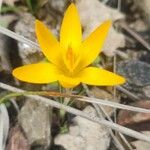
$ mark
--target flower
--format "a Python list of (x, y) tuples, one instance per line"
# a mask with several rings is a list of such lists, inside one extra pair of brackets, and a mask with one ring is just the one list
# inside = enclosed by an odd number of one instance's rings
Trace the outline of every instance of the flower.
[(41, 62), (34, 64), (27, 65), (14, 69), (12, 73), (16, 78), (22, 81), (33, 83), (37, 83), (41, 84), (55, 82), (53, 81), (58, 81), (63, 87), (67, 88), (71, 88), (76, 86), (82, 82), (86, 84), (100, 86), (121, 84), (125, 82), (124, 78), (118, 75), (103, 69), (95, 67), (89, 66), (96, 58), (99, 54), (109, 29), (111, 25), (111, 20), (106, 21), (94, 31), (84, 40), (82, 40), (82, 34), (80, 21), (79, 17), (78, 12), (73, 2), (68, 8), (65, 13), (62, 24), (60, 32), (60, 41), (58, 41), (52, 33), (43, 23), (36, 19), (35, 28), (36, 34), (38, 41), (43, 53), (50, 62)]

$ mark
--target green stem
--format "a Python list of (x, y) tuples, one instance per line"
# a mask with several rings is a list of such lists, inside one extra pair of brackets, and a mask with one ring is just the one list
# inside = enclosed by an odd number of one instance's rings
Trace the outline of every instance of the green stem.
[[(63, 88), (59, 85), (59, 92), (62, 93), (63, 92)], [(60, 103), (63, 103), (63, 97), (59, 97)]]
[[(63, 122), (66, 112), (64, 109), (60, 109), (60, 116)], [(65, 99), (64, 97), (64, 101), (63, 104), (67, 106), (68, 105), (70, 101), (70, 97), (66, 97)], [(71, 95), (72, 91), (72, 89), (66, 89), (66, 94)]]
[(4, 103), (5, 102), (11, 98), (20, 96), (33, 95), (42, 95), (46, 94), (46, 92), (40, 91), (32, 92), (34, 91), (31, 91), (27, 92), (23, 92), (19, 93), (15, 92), (17, 93), (12, 93), (8, 94), (0, 99), (0, 104)]

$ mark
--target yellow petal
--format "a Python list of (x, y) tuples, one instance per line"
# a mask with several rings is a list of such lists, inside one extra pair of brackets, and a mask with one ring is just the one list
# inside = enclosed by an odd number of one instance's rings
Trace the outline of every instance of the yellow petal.
[(111, 25), (111, 22), (112, 21), (108, 20), (98, 27), (95, 31), (90, 34), (90, 36), (85, 39), (82, 43), (80, 48), (81, 56), (81, 60), (80, 64), (79, 64), (81, 68), (84, 67), (85, 67), (92, 63), (96, 58), (100, 52), (104, 43), (105, 40), (107, 36), (108, 31)]
[(13, 70), (12, 74), (18, 79), (22, 81), (28, 82), (31, 83), (48, 83), (52, 82), (57, 81), (58, 78), (57, 73), (58, 75), (57, 70), (57, 69), (53, 64), (47, 63), (36, 63), (38, 64), (24, 65), (26, 66), (19, 67)]
[(54, 64), (58, 65), (62, 62), (59, 62), (60, 60), (62, 49), (60, 46), (59, 42), (57, 40), (53, 35), (51, 31), (49, 30), (48, 29), (43, 23), (37, 20), (36, 19), (35, 27), (36, 35), (40, 46), (44, 54), (50, 62), (54, 63)]
[(62, 24), (60, 34), (60, 43), (65, 47), (63, 48), (68, 49), (68, 47), (70, 47), (74, 49), (78, 48), (81, 43), (82, 37), (81, 27), (79, 15), (77, 10), (74, 4), (72, 3), (68, 8), (65, 13)]
[(118, 75), (103, 69), (94, 67), (88, 67), (84, 69), (80, 74), (81, 82), (91, 85), (102, 86), (108, 86), (122, 84), (125, 82), (125, 79), (122, 77)]
[(64, 74), (60, 74), (62, 75), (59, 75), (59, 83), (63, 86), (61, 87), (68, 88), (72, 88), (78, 85), (79, 83), (80, 85), (80, 78), (73, 77), (75, 78), (66, 76)]

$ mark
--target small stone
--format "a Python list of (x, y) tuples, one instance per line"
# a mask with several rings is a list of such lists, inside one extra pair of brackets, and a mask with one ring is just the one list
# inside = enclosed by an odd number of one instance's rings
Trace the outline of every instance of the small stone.
[(11, 69), (11, 64), (9, 59), (8, 50), (6, 44), (7, 46), (7, 38), (8, 40), (7, 36), (3, 35), (0, 34), (0, 71), (5, 70), (6, 71), (10, 71)]
[[(15, 27), (15, 32), (34, 42), (36, 42), (35, 29), (34, 22), (35, 24), (35, 19), (31, 14), (27, 13), (23, 13), (22, 15), (21, 13), (20, 19), (17, 23)], [(19, 54), (22, 60), (23, 64), (27, 64), (39, 62), (40, 61), (44, 58), (42, 53), (40, 49), (38, 49), (35, 47), (30, 46), (24, 43), (18, 42), (18, 46)]]
[[(7, 35), (1, 34), (0, 35), (0, 68), (1, 66), (0, 70), (11, 71), (12, 67), (11, 69), (11, 65), (9, 56), (9, 52), (8, 48), (9, 50), (8, 43), (10, 42), (9, 39), (10, 41), (9, 37), (5, 36)], [(8, 28), (8, 27), (10, 24), (11, 23), (18, 18), (14, 15), (0, 15), (0, 25), (6, 28)]]
[(51, 139), (50, 134), (51, 136), (51, 129), (50, 131), (51, 125), (51, 116), (50, 109), (49, 107), (45, 107), (45, 105), (41, 104), (41, 103), (30, 100), (27, 99), (26, 103), (25, 104), (22, 108), (19, 114), (19, 118), (18, 116), (19, 122), (25, 133), (28, 140), (31, 145), (40, 145), (44, 147), (48, 147), (49, 146), (51, 141), (49, 140)]
[(133, 90), (137, 92), (141, 92), (142, 88), (145, 86), (146, 86), (150, 85), (150, 65), (141, 61), (135, 60), (129, 60), (127, 61), (123, 61), (119, 63), (117, 69), (117, 73), (118, 73), (126, 78), (127, 82), (123, 85), (129, 90)]
[(50, 4), (52, 8), (63, 13), (67, 2), (67, 0), (56, 0), (58, 1), (54, 0), (49, 0), (49, 4)]
[[(75, 125), (69, 127), (69, 132), (65, 134), (59, 134), (55, 139), (55, 144), (63, 146), (66, 150), (99, 150), (99, 149), (103, 150), (107, 150), (109, 146), (110, 140), (110, 138), (108, 130), (103, 126), (99, 124), (93, 122), (81, 117), (78, 116), (74, 118), (73, 121)], [(96, 115), (96, 112), (94, 108), (90, 106), (87, 106), (83, 111), (93, 117), (97, 116)]]

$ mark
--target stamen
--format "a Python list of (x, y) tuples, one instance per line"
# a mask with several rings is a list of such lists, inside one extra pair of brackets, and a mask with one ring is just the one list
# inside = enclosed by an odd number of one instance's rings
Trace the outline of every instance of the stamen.
[(69, 46), (66, 54), (66, 57), (70, 70), (72, 70), (74, 66), (75, 60), (75, 55), (72, 48), (70, 47)]

